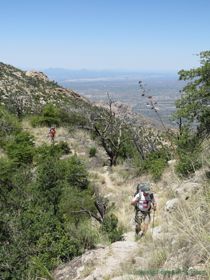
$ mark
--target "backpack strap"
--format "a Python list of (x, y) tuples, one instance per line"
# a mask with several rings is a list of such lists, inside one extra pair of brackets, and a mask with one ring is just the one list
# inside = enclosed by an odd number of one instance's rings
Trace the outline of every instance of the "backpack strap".
[[(136, 204), (134, 205), (136, 212), (136, 216), (138, 211), (139, 211), (139, 206), (138, 208), (139, 202), (140, 201), (136, 202)], [(141, 189), (139, 189), (139, 201), (141, 198)], [(136, 194), (134, 196), (138, 194), (136, 192)]]
[[(149, 194), (150, 200), (151, 203), (153, 198), (154, 198), (153, 193), (151, 193)], [(147, 210), (150, 211), (151, 209), (151, 205), (150, 203), (150, 208)]]

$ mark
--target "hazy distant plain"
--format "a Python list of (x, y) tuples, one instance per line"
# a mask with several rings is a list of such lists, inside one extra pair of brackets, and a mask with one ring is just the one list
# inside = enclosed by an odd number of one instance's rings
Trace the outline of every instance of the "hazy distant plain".
[(99, 101), (101, 100), (108, 101), (107, 96), (108, 92), (113, 101), (120, 101), (131, 106), (134, 110), (148, 117), (157, 119), (157, 116), (150, 106), (147, 106), (148, 100), (146, 97), (142, 97), (142, 92), (139, 86), (139, 81), (141, 80), (143, 84), (147, 84), (146, 89), (150, 89), (150, 94), (153, 98), (153, 102), (157, 102), (157, 108), (164, 122), (172, 124), (168, 119), (170, 118), (172, 113), (176, 111), (175, 105), (171, 104), (181, 96), (180, 91), (187, 82), (182, 81), (178, 81), (178, 77), (177, 73), (145, 73), (108, 71), (90, 71), (86, 70), (76, 71), (66, 71), (62, 72), (61, 69), (58, 71), (51, 69), (44, 71), (50, 78), (58, 82), (58, 83), (66, 88), (70, 88), (83, 96), (95, 101)]

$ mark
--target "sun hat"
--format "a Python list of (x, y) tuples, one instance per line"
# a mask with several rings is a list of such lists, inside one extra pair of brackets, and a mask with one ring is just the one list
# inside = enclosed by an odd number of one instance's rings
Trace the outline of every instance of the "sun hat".
[(150, 193), (150, 189), (148, 185), (146, 184), (144, 184), (143, 188), (142, 186), (142, 191), (144, 191), (146, 193)]

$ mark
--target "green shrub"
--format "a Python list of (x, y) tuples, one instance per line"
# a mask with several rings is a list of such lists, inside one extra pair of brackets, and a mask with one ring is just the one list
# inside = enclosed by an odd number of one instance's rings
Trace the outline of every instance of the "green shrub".
[(167, 161), (164, 159), (160, 158), (160, 159), (153, 160), (151, 163), (150, 168), (150, 172), (152, 176), (152, 178), (155, 182), (159, 180), (160, 179), (163, 172), (167, 166)]
[(94, 244), (97, 243), (98, 235), (98, 234), (91, 225), (91, 221), (90, 219), (83, 222), (80, 222), (77, 226), (73, 223), (68, 226), (69, 235), (78, 240), (79, 244), (81, 244), (82, 249), (83, 251), (86, 249), (92, 249), (94, 248)]
[(97, 151), (96, 147), (93, 147), (93, 146), (89, 148), (89, 155), (90, 157), (94, 157), (95, 156)]
[(42, 120), (40, 116), (32, 116), (30, 120), (30, 123), (32, 127), (36, 127), (40, 125), (42, 122)]
[(125, 160), (127, 157), (127, 147), (125, 142), (121, 144), (118, 156), (119, 157)]
[(60, 149), (62, 152), (62, 154), (69, 154), (70, 152), (71, 151), (69, 146), (67, 142), (61, 141), (58, 145)]
[(87, 190), (89, 185), (88, 176), (84, 162), (75, 154), (69, 158), (62, 160), (62, 164), (63, 172), (65, 172), (67, 181), (70, 185), (75, 187), (76, 189)]
[(50, 145), (49, 146), (45, 143), (41, 144), (43, 145), (39, 147), (35, 150), (37, 151), (36, 154), (35, 159), (34, 157), (35, 162), (40, 162), (44, 160), (49, 157), (58, 157), (62, 155), (63, 154), (69, 154), (70, 152), (70, 148), (67, 142), (62, 141), (58, 144), (54, 142)]
[(43, 277), (48, 279), (50, 280), (54, 280), (54, 278), (46, 267), (46, 266), (43, 265), (39, 258), (35, 257), (32, 257), (30, 261), (30, 266), (28, 270), (30, 272), (26, 273), (28, 274), (28, 279), (32, 280), (43, 279)]
[(32, 162), (35, 149), (34, 148), (34, 136), (30, 135), (30, 133), (23, 131), (16, 135), (14, 141), (8, 143), (5, 148), (9, 157), (10, 158), (16, 160), (17, 162), (24, 163), (30, 163)]
[(46, 143), (43, 143), (42, 146), (36, 148), (36, 154), (34, 158), (35, 162), (41, 162), (45, 160), (46, 158), (51, 157), (59, 157), (62, 153), (62, 152), (59, 145), (54, 142), (52, 144), (48, 146)]
[(159, 151), (153, 152), (149, 154), (147, 154), (147, 160), (137, 159), (135, 163), (136, 170), (136, 174), (140, 175), (145, 172), (150, 172), (154, 181), (158, 181), (160, 179), (163, 172), (167, 165), (168, 159), (169, 161), (169, 157), (166, 150), (161, 150)]
[(65, 173), (63, 164), (60, 160), (56, 160), (52, 157), (48, 157), (42, 164), (38, 166), (37, 171), (37, 176), (36, 181), (33, 186), (33, 200), (32, 198), (33, 203), (39, 205), (43, 210), (52, 211), (54, 215), (61, 219), (61, 215), (59, 203), (63, 195), (63, 191), (62, 190), (65, 183)]
[(64, 108), (60, 108), (59, 110), (58, 108), (58, 116), (60, 120), (60, 124), (64, 126), (67, 125), (71, 124), (72, 123), (72, 119), (70, 115)]
[(175, 172), (177, 172), (180, 176), (184, 176), (184, 177), (188, 176), (188, 175), (193, 173), (200, 168), (201, 168), (202, 164), (200, 160), (199, 161), (199, 156), (196, 154), (190, 154), (188, 155), (180, 156), (178, 161), (175, 166)]
[(39, 240), (39, 252), (38, 257), (42, 264), (51, 270), (56, 266), (58, 259), (63, 262), (68, 261), (72, 259), (80, 254), (81, 246), (79, 241), (75, 238), (70, 237), (70, 235), (63, 229), (59, 226), (54, 230), (49, 233), (45, 233)]
[(85, 190), (77, 189), (70, 187), (67, 184), (64, 190), (66, 196), (62, 199), (61, 203), (64, 215), (66, 222), (79, 224), (82, 222), (87, 223), (88, 218), (89, 220), (89, 215), (78, 215), (78, 213), (72, 213), (72, 211), (79, 211), (81, 210), (81, 206), (88, 210), (96, 215), (97, 215), (97, 211), (94, 204), (94, 200), (93, 196), (94, 194), (91, 188), (89, 187)]
[[(84, 242), (87, 247), (92, 245), (95, 239), (95, 233), (88, 236), (89, 230), (85, 229), (78, 233), (79, 239), (73, 236), (65, 229), (64, 222), (69, 222), (65, 211), (67, 207), (71, 210), (79, 210), (81, 205), (93, 212), (89, 204), (94, 205), (92, 200), (93, 194), (88, 188), (87, 172), (84, 165), (76, 155), (68, 159), (62, 160), (47, 157), (44, 161), (39, 164), (35, 171), (36, 179), (33, 183), (27, 177), (30, 170), (26, 170), (25, 175), (22, 166), (18, 168), (18, 164), (13, 161), (7, 159), (1, 159), (0, 164), (0, 172), (2, 180), (6, 182), (12, 180), (11, 185), (3, 184), (2, 202), (0, 205), (0, 215), (2, 219), (0, 222), (0, 242), (3, 244), (0, 247), (0, 262), (2, 265), (0, 271), (6, 280), (18, 280), (27, 279), (27, 272), (32, 276), (44, 277), (48, 270), (54, 269), (58, 262), (65, 262), (79, 255), (84, 249)], [(17, 173), (16, 168), (21, 169), (20, 175)], [(33, 263), (33, 267), (29, 267), (29, 262)], [(13, 184), (21, 189), (11, 186)], [(90, 216), (86, 215), (86, 219)]]
[[(56, 228), (59, 224), (58, 220), (51, 212), (45, 211), (40, 211), (41, 209), (35, 205), (30, 205), (30, 202), (19, 196), (16, 202), (22, 200), (22, 205), (18, 205), (18, 210), (20, 214), (10, 205), (10, 209), (6, 212), (9, 213), (8, 221), (9, 227), (9, 235), (7, 235), (7, 242), (1, 244), (0, 249), (0, 262), (2, 265), (0, 271), (3, 275), (3, 279), (8, 280), (17, 280), (28, 279), (26, 276), (29, 263), (31, 257), (35, 256), (39, 253), (40, 256), (44, 251), (40, 251), (39, 243), (41, 238), (46, 234), (52, 233), (56, 232)], [(49, 262), (51, 262), (50, 255), (49, 257)]]
[(123, 233), (123, 229), (121, 226), (118, 230), (117, 228), (118, 220), (116, 216), (112, 214), (111, 214), (103, 220), (103, 225), (102, 223), (101, 231), (107, 233), (110, 241), (111, 241), (111, 243), (115, 242), (120, 240)]
[(41, 120), (40, 120), (42, 124), (44, 124), (48, 126), (50, 126), (55, 125), (53, 124), (59, 125), (60, 119), (58, 116), (58, 109), (54, 107), (52, 103), (48, 103), (50, 104), (46, 104), (44, 108), (43, 108)]
[[(78, 241), (70, 235), (57, 218), (56, 216), (52, 215), (52, 211), (42, 211), (39, 207), (35, 206), (31, 207), (22, 212), (18, 218), (19, 222), (19, 227), (21, 228), (21, 232), (15, 235), (14, 243), (11, 243), (12, 246), (16, 246), (17, 250), (13, 250), (14, 254), (8, 261), (11, 265), (13, 265), (21, 271), (22, 277), (18, 277), (13, 279), (28, 279), (23, 277), (24, 273), (32, 269), (32, 275), (43, 276), (43, 271), (40, 271), (40, 267), (37, 267), (37, 263), (47, 270), (51, 270), (55, 268), (58, 262), (65, 262), (70, 260), (79, 255), (81, 246)], [(22, 260), (20, 261), (24, 264), (20, 268), (16, 262), (18, 258)], [(5, 254), (4, 254), (6, 258), (10, 257)], [(29, 261), (34, 265), (29, 265)], [(37, 260), (34, 263), (34, 258)], [(22, 250), (18, 249), (22, 247)]]
[(8, 145), (8, 140), (10, 135), (16, 135), (20, 133), (21, 131), (21, 123), (19, 122), (17, 117), (11, 115), (0, 106), (0, 121), (1, 125), (0, 134), (0, 147), (3, 148), (4, 148), (7, 143)]
[(85, 113), (79, 113), (75, 111), (74, 112), (72, 111), (68, 112), (65, 108), (62, 108), (58, 109), (58, 116), (60, 120), (60, 124), (64, 126), (69, 125), (67, 126), (73, 125), (71, 126), (79, 125), (77, 124), (85, 126), (87, 124), (88, 120), (86, 117)]

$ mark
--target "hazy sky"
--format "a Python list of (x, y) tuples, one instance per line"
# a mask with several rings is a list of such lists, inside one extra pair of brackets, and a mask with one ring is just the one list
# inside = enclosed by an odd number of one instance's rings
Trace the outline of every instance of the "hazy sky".
[(210, 49), (210, 0), (204, 0), (103, 0), (38, 0), (34, 1), (26, 0), (0, 0), (0, 32), (1, 36), (0, 47), (0, 61), (18, 67), (34, 69), (52, 68), (81, 69), (91, 69), (160, 70), (173, 70), (190, 69), (199, 65), (198, 57), (193, 55)]

